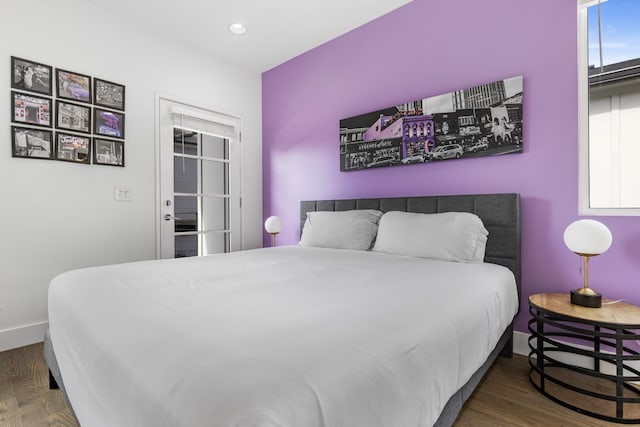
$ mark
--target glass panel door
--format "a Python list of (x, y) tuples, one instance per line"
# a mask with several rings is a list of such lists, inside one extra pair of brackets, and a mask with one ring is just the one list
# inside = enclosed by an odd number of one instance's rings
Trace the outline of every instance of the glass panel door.
[(230, 248), (229, 235), (230, 231), (229, 224), (229, 140), (223, 138), (174, 127), (174, 151), (173, 155), (174, 173), (174, 257), (198, 256), (228, 252)]
[(228, 252), (241, 249), (240, 163), (239, 152), (239, 119), (164, 99), (158, 99), (159, 136), (158, 141), (158, 196), (160, 203), (157, 227), (157, 255), (161, 258), (186, 257)]

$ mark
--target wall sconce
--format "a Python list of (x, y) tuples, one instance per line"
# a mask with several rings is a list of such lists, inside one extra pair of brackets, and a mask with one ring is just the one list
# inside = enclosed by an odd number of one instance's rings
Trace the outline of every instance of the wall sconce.
[(264, 226), (266, 231), (271, 235), (272, 239), (272, 247), (276, 246), (275, 245), (276, 236), (282, 229), (282, 223), (281, 219), (277, 216), (271, 216), (266, 219)]
[(571, 303), (577, 305), (594, 308), (601, 308), (602, 300), (602, 295), (588, 287), (588, 264), (590, 257), (601, 254), (608, 250), (612, 242), (612, 235), (609, 229), (603, 224), (597, 221), (589, 219), (583, 219), (572, 223), (564, 230), (564, 241), (566, 245), (570, 250), (583, 258), (584, 272), (584, 284), (582, 288), (571, 290)]

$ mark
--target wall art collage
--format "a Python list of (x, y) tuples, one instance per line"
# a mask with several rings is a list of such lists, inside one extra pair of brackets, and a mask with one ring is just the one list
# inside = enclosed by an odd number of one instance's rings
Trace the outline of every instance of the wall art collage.
[(125, 86), (72, 71), (56, 68), (54, 73), (53, 67), (33, 61), (11, 56), (11, 141), (12, 157), (58, 160), (83, 164), (92, 164), (124, 167), (125, 163)]

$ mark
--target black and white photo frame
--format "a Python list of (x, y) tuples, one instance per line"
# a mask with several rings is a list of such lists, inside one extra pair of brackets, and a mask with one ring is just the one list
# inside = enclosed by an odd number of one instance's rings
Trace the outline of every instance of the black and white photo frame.
[(88, 136), (71, 134), (60, 132), (56, 132), (55, 151), (55, 159), (58, 160), (84, 164), (90, 164), (91, 156), (91, 138)]
[(112, 138), (125, 139), (125, 117), (124, 113), (110, 111), (95, 107), (94, 110), (94, 124), (93, 133), (96, 135)]
[(125, 162), (124, 141), (119, 141), (94, 137), (93, 140), (93, 164), (122, 167), (125, 167)]
[(91, 107), (72, 103), (64, 101), (56, 100), (56, 129), (62, 129), (70, 131), (85, 133), (91, 133)]
[(125, 86), (115, 83), (96, 78), (93, 79), (94, 85), (94, 105), (104, 107), (121, 111), (125, 111)]
[(53, 132), (48, 130), (11, 126), (12, 157), (24, 158), (53, 159)]
[(12, 56), (11, 59), (11, 88), (48, 96), (52, 96), (52, 67), (44, 64), (33, 61)]
[(11, 121), (18, 124), (45, 127), (52, 127), (51, 119), (52, 103), (51, 99), (15, 91), (11, 91)]
[(57, 98), (62, 99), (70, 100), (78, 102), (91, 103), (92, 101), (91, 84), (91, 76), (60, 69), (56, 69), (56, 88)]

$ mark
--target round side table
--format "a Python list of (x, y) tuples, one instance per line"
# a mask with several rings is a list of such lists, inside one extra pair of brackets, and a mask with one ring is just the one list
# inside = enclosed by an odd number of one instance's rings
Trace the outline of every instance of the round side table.
[[(589, 308), (571, 304), (569, 294), (537, 294), (529, 297), (531, 319), (528, 323), (530, 352), (528, 358), (530, 367), (529, 378), (533, 386), (546, 397), (566, 407), (589, 416), (609, 421), (628, 424), (640, 424), (640, 354), (637, 349), (640, 338), (640, 307), (620, 302), (610, 304), (605, 300), (601, 308)], [(593, 399), (584, 399), (588, 395)]]

